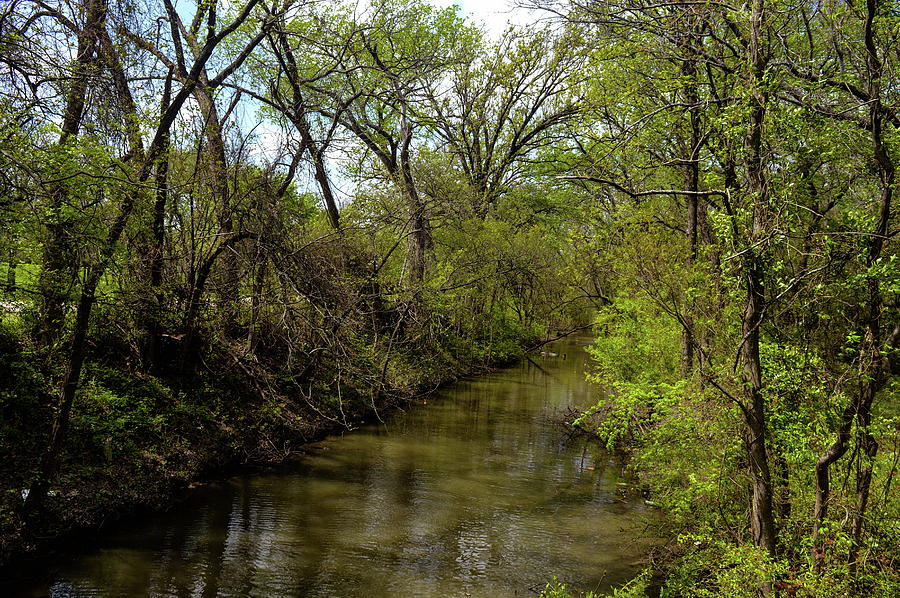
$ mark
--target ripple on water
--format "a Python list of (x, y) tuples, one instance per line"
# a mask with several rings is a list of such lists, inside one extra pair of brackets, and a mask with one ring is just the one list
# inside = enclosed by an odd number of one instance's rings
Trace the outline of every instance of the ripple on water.
[(94, 597), (146, 596), (182, 598), (188, 596), (351, 598), (464, 596), (501, 598), (526, 595), (553, 575), (584, 589), (602, 589), (631, 575), (644, 550), (631, 525), (648, 515), (640, 501), (625, 500), (619, 489), (620, 471), (596, 446), (569, 443), (558, 426), (547, 424), (573, 404), (588, 405), (593, 399), (583, 377), (585, 357), (573, 343), (552, 349), (569, 359), (529, 363), (457, 385), (381, 425), (369, 426), (318, 444), (305, 457), (275, 473), (239, 477), (200, 494), (180, 508), (121, 529), (103, 539), (98, 547), (44, 572), (37, 583), (26, 584), (25, 596)]

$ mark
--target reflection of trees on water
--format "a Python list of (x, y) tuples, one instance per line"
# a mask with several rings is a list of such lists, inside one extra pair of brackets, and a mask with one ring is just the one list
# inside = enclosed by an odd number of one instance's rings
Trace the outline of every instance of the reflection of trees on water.
[[(381, 426), (366, 428), (327, 443), (291, 471), (238, 479), (223, 490), (211, 491), (203, 501), (131, 531), (88, 559), (81, 582), (72, 582), (66, 595), (81, 595), (72, 588), (134, 588), (138, 594), (179, 597), (244, 596), (366, 596), (481, 594), (504, 595), (565, 571), (593, 588), (606, 570), (641, 553), (636, 543), (630, 556), (621, 555), (622, 532), (635, 505), (624, 504), (615, 497), (616, 467), (606, 467), (606, 457), (582, 444), (568, 442), (560, 428), (547, 424), (550, 415), (587, 396), (578, 352), (570, 346), (567, 361), (545, 361), (540, 369), (530, 364), (457, 385), (423, 407), (416, 407)], [(608, 583), (627, 576), (629, 570), (602, 580)]]

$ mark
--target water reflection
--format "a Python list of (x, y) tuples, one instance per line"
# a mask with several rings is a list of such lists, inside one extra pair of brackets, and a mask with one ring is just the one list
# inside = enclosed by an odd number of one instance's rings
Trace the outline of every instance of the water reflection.
[(545, 359), (456, 385), (428, 404), (392, 418), (388, 422), (320, 443), (312, 454), (279, 472), (236, 478), (202, 493), (180, 509), (110, 533), (99, 546), (46, 572), (44, 580), (22, 592), (25, 596), (273, 597), (344, 597), (526, 596), (554, 575), (585, 589), (603, 589), (628, 577), (644, 549), (628, 527), (644, 511), (641, 502), (617, 496), (618, 468), (609, 465), (607, 457), (588, 444), (567, 442), (561, 427), (547, 424), (570, 405), (588, 405), (590, 390), (582, 380), (585, 355), (571, 342), (553, 349), (568, 359)]

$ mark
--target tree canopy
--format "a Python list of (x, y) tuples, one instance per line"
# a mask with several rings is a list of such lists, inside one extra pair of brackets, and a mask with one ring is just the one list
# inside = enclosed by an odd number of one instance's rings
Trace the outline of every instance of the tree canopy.
[(278, 449), (404, 400), (457, 375), (519, 357), (549, 338), (594, 326), (592, 379), (601, 398), (574, 422), (612, 450), (624, 450), (652, 501), (665, 509), (663, 536), (682, 539), (661, 568), (667, 595), (894, 595), (897, 588), (898, 360), (897, 162), (900, 158), (900, 15), (894, 2), (750, 0), (746, 3), (565, 0), (519, 2), (536, 11), (535, 23), (491, 36), (465, 20), (457, 7), (437, 8), (424, 0), (325, 3), (306, 0), (179, 3), (172, 0), (14, 0), (0, 9), (0, 308), (0, 358), (11, 375), (0, 384), (4, 486), (29, 489), (24, 504), (10, 492), (0, 512), (5, 556), (66, 518), (66, 505), (50, 489), (113, 482), (108, 445), (116, 438), (127, 470), (148, 472), (146, 484), (189, 478), (216, 458), (214, 448), (192, 463), (179, 462), (173, 446), (231, 446), (225, 460), (278, 458)]

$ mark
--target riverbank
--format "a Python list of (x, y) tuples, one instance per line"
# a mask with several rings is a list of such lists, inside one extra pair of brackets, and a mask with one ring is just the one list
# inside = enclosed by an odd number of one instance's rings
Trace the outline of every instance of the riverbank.
[[(0, 507), (0, 564), (7, 570), (21, 560), (55, 548), (118, 520), (163, 510), (178, 502), (196, 483), (219, 478), (243, 468), (275, 464), (302, 450), (303, 445), (381, 417), (382, 413), (408, 404), (461, 377), (481, 373), (517, 359), (534, 337), (523, 337), (505, 343), (506, 349), (464, 354), (439, 345), (418, 346), (419, 360), (396, 348), (390, 359), (371, 364), (367, 379), (347, 380), (325, 362), (315, 377), (302, 383), (279, 376), (278, 369), (222, 344), (207, 352), (202, 366), (189, 381), (176, 377), (135, 372), (94, 355), (73, 413), (69, 437), (59, 473), (39, 514), (26, 519), (22, 509), (29, 486), (28, 476), (37, 466), (48, 423), (52, 420), (46, 372), (23, 341), (4, 328), (0, 344), (0, 360), (11, 375), (1, 382), (4, 457), (0, 466), (0, 485), (4, 490)], [(374, 378), (380, 380), (377, 388), (368, 385)]]
[(52, 560), (43, 559), (10, 590), (13, 595), (42, 596), (59, 587), (81, 595), (205, 595), (393, 598), (397, 596), (463, 596), (511, 598), (539, 590), (553, 574), (578, 587), (605, 589), (636, 574), (646, 548), (634, 532), (653, 511), (637, 496), (627, 491), (621, 463), (585, 438), (570, 439), (565, 428), (554, 423), (571, 407), (587, 405), (594, 390), (584, 380), (583, 338), (549, 347), (545, 355), (453, 384), (407, 408), (383, 415), (383, 419), (314, 444), (302, 455), (279, 466), (244, 472), (205, 486), (166, 513), (125, 522)]

